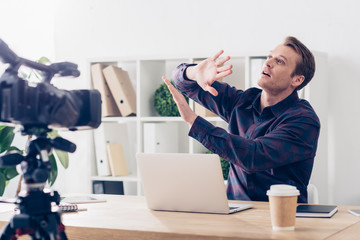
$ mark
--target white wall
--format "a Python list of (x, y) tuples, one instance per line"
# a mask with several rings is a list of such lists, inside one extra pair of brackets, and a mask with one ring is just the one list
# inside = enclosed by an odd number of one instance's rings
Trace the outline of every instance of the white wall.
[[(360, 204), (360, 177), (357, 173), (360, 166), (358, 147), (360, 130), (360, 111), (357, 107), (356, 91), (360, 86), (357, 66), (360, 66), (359, 26), (360, 16), (357, 11), (360, 7), (360, 2), (353, 0), (320, 1), (304, 0), (300, 1), (280, 0), (269, 1), (265, 0), (225, 0), (221, 1), (207, 0), (185, 0), (181, 1), (161, 0), (64, 0), (55, 2), (54, 26), (42, 30), (43, 34), (49, 29), (55, 29), (55, 53), (57, 60), (70, 60), (78, 63), (83, 75), (77, 80), (67, 79), (58, 83), (67, 88), (87, 88), (89, 84), (86, 73), (88, 59), (101, 57), (152, 56), (178, 56), (211, 55), (220, 48), (233, 55), (256, 51), (268, 51), (283, 40), (285, 36), (294, 35), (304, 42), (311, 49), (328, 53), (329, 73), (329, 169), (324, 169), (323, 172), (329, 171), (329, 203), (350, 204)], [(90, 174), (88, 169), (89, 159), (92, 155), (89, 138), (90, 132), (68, 133), (70, 139), (78, 143), (78, 151), (71, 156), (70, 169), (65, 172), (63, 179), (57, 186), (65, 191), (88, 191), (90, 187), (87, 178)], [(12, 45), (20, 41), (18, 35), (8, 31)], [(8, 22), (12, 15), (0, 22), (2, 32), (4, 22)], [(23, 0), (21, 6), (29, 7), (29, 3)], [(24, 45), (23, 39), (21, 47), (28, 48), (34, 44)], [(52, 37), (48, 36), (46, 43), (52, 43)], [(40, 1), (45, 8), (48, 4), (44, 1)], [(43, 39), (38, 39), (37, 43), (42, 43)], [(40, 50), (42, 46), (37, 46), (36, 51)], [(14, 7), (13, 12), (20, 11)], [(22, 54), (30, 50), (22, 50)], [(12, 6), (9, 0), (8, 6)]]
[[(54, 4), (52, 0), (34, 0), (30, 1), (26, 0), (0, 0), (0, 7), (1, 11), (0, 18), (0, 38), (20, 57), (36, 60), (43, 56), (53, 59), (54, 55), (54, 12), (53, 8)], [(4, 195), (13, 197), (15, 193), (19, 178), (12, 180), (9, 184)], [(20, 148), (24, 149), (26, 137), (19, 134), (18, 133), (13, 143)], [(0, 73), (2, 73), (7, 66), (1, 63), (0, 64)]]
[(43, 56), (46, 56), (51, 59), (54, 57), (54, 5), (53, 0), (34, 0), (30, 1), (24, 0), (0, 0), (0, 7), (1, 11), (0, 18), (0, 38), (7, 43), (12, 50), (18, 55), (22, 57), (36, 60)]

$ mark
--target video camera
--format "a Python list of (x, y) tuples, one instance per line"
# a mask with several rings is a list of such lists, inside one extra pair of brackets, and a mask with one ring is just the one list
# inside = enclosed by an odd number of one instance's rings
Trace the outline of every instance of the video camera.
[[(69, 62), (54, 63), (50, 65), (43, 64), (25, 59), (17, 56), (14, 52), (10, 50), (6, 43), (0, 39), (0, 58), (3, 63), (9, 64), (9, 66), (0, 78), (0, 122), (22, 125), (26, 134), (35, 134), (39, 129), (56, 128), (65, 129), (73, 131), (81, 129), (86, 129), (97, 128), (101, 122), (101, 94), (96, 90), (60, 90), (50, 83), (51, 79), (55, 76), (63, 77), (68, 76), (78, 77), (80, 73), (77, 69), (77, 65)], [(28, 81), (18, 76), (20, 66), (24, 66), (41, 71), (44, 79), (35, 86), (31, 86)]]
[[(32, 239), (57, 239), (66, 240), (65, 227), (61, 222), (61, 212), (53, 210), (53, 204), (59, 205), (61, 196), (56, 192), (45, 192), (44, 187), (52, 167), (49, 156), (53, 148), (68, 152), (75, 152), (76, 145), (60, 137), (50, 139), (47, 135), (51, 128), (56, 128), (72, 130), (97, 128), (101, 122), (101, 94), (96, 90), (60, 90), (50, 83), (51, 79), (55, 76), (63, 77), (68, 76), (78, 77), (80, 73), (77, 69), (77, 65), (69, 62), (63, 62), (46, 65), (18, 57), (0, 38), (0, 60), (9, 65), (0, 78), (0, 122), (11, 125), (22, 125), (22, 135), (33, 135), (37, 137), (30, 141), (27, 147), (25, 156), (17, 152), (12, 152), (0, 157), (0, 167), (9, 167), (21, 164), (26, 191), (17, 197), (15, 203), (20, 211), (16, 214), (3, 229), (0, 236), (0, 240), (16, 239), (18, 235), (29, 234)], [(41, 71), (43, 77), (42, 81), (33, 86), (19, 76), (19, 69), (22, 66)]]

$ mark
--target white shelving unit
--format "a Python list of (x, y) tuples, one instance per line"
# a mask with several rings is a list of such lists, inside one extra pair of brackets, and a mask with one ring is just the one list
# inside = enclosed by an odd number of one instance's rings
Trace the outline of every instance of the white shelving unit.
[[(110, 117), (104, 118), (99, 129), (94, 130), (95, 146), (95, 151), (102, 151), (106, 156), (105, 147), (106, 142), (115, 143), (125, 143), (124, 153), (130, 175), (122, 177), (98, 176), (96, 165), (96, 158), (92, 162), (92, 176), (91, 181), (123, 181), (124, 185), (125, 194), (142, 195), (141, 182), (137, 175), (138, 171), (135, 158), (136, 152), (144, 152), (144, 123), (171, 123), (178, 127), (178, 148), (180, 153), (201, 153), (207, 151), (202, 145), (188, 136), (189, 126), (179, 117), (162, 117), (157, 114), (153, 105), (153, 96), (155, 91), (163, 82), (161, 78), (164, 74), (170, 80), (173, 69), (181, 63), (186, 62), (190, 63), (205, 58), (199, 57), (195, 58), (139, 59), (93, 59), (88, 62), (89, 68), (89, 79), (91, 79), (90, 72), (90, 65), (98, 63), (109, 65), (115, 65), (122, 68), (128, 72), (136, 93), (136, 97), (137, 115), (132, 117)], [(245, 89), (250, 86), (253, 69), (251, 67), (252, 59), (266, 58), (267, 53), (261, 54), (249, 54), (242, 56), (232, 56), (230, 62), (233, 66), (233, 74), (223, 80), (236, 88)], [(323, 94), (324, 88), (318, 85), (326, 84), (326, 64), (321, 63), (321, 69), (317, 68), (316, 78), (312, 80), (318, 89), (310, 89), (311, 85), (304, 91), (314, 94), (314, 98), (307, 96), (313, 106), (317, 111), (318, 104), (314, 102), (321, 102), (322, 96), (317, 96), (316, 92)], [(208, 117), (206, 119), (213, 123), (226, 129), (228, 125), (218, 117)], [(327, 121), (327, 111), (321, 110), (320, 118)], [(316, 60), (322, 62), (326, 60), (326, 54), (320, 54)], [(122, 125), (122, 131), (115, 131), (113, 125)], [(325, 143), (318, 145), (326, 149), (326, 157), (327, 160), (327, 138)], [(190, 107), (194, 103), (190, 100)], [(169, 145), (173, 139), (169, 139)], [(323, 101), (320, 106), (323, 108)]]

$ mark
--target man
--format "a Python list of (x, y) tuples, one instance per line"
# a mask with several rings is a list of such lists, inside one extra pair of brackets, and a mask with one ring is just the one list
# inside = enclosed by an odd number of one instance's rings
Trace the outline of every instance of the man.
[(313, 55), (300, 41), (293, 37), (287, 37), (284, 42), (270, 52), (264, 64), (258, 84), (263, 89), (251, 88), (245, 91), (235, 89), (227, 84), (216, 80), (232, 73), (232, 65), (224, 65), (231, 57), (218, 58), (223, 54), (222, 50), (212, 58), (208, 58), (197, 65), (193, 64), (180, 64), (174, 72), (173, 79), (176, 87), (183, 93), (210, 110), (217, 114), (229, 124), (228, 132), (221, 128), (216, 127), (204, 119), (196, 115), (190, 108), (184, 98), (170, 83), (164, 76), (163, 79), (171, 92), (182, 117), (191, 127), (189, 135), (197, 140), (210, 150), (230, 162), (230, 168), (227, 189), (228, 199), (241, 200), (268, 201), (266, 191), (274, 184), (288, 184), (296, 186), (300, 190), (299, 202), (307, 203), (307, 187), (311, 175), (320, 129), (319, 119), (310, 104), (305, 100), (298, 98), (297, 90), (301, 89), (312, 79), (315, 69), (315, 63)]

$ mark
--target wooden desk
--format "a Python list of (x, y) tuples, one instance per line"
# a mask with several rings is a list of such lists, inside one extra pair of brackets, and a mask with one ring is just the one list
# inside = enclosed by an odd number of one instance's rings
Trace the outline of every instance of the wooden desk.
[[(346, 212), (352, 207), (340, 206), (338, 212), (331, 219), (321, 218), (296, 218), (296, 231), (272, 231), (268, 202), (251, 202), (256, 206), (252, 209), (229, 215), (152, 211), (147, 208), (144, 197), (104, 195), (107, 199), (106, 203), (81, 204), (89, 210), (73, 213), (63, 214), (63, 222), (66, 226), (66, 232), (69, 239), (83, 240), (94, 239), (125, 239), (129, 240), (136, 239), (148, 239), (152, 240), (165, 239), (192, 239), (196, 240), (209, 239), (313, 239), (354, 239), (346, 237), (360, 236), (360, 218)], [(4, 225), (12, 217), (12, 213), (1, 213), (0, 218), (0, 226)]]

